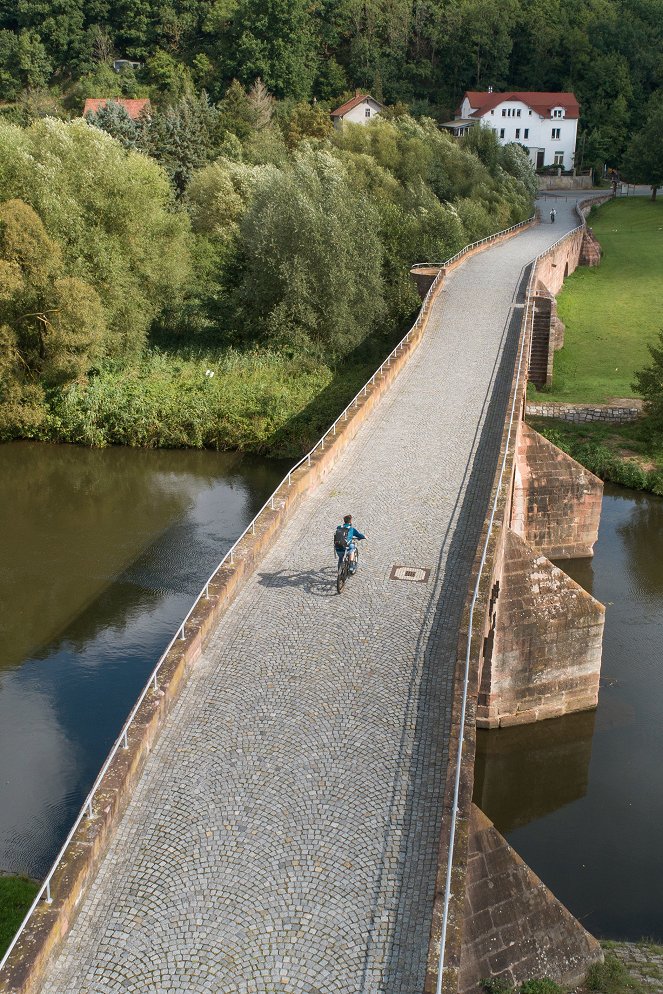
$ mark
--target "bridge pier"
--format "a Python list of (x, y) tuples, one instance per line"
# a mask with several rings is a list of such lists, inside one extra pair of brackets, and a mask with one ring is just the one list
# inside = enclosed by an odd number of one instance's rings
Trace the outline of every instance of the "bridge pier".
[(477, 708), (477, 725), (488, 729), (527, 723), (597, 707), (605, 608), (548, 559), (590, 557), (597, 537), (603, 485), (601, 481), (524, 423), (520, 424), (512, 496), (497, 552)]
[(602, 959), (600, 945), (579, 923), (505, 840), (484, 813), (471, 805), (463, 931), (457, 994), (475, 994), (480, 988), (480, 979), (497, 975), (514, 986), (529, 978), (554, 977), (566, 984), (576, 984), (583, 979), (588, 963)]

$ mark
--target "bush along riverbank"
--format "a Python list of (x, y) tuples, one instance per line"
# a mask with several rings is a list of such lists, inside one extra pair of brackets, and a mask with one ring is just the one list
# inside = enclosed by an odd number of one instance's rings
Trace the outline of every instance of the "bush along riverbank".
[(663, 497), (663, 442), (651, 428), (646, 417), (625, 425), (577, 424), (546, 418), (528, 417), (527, 421), (538, 432), (600, 478), (635, 490), (646, 491)]
[(502, 147), (492, 131), (478, 128), (457, 142), (430, 120), (398, 112), (335, 131), (327, 114), (310, 114), (295, 131), (283, 123), (269, 94), (262, 94), (260, 116), (241, 86), (234, 96), (235, 113), (222, 115), (203, 100), (187, 108), (210, 130), (209, 148), (175, 183), (156, 156), (136, 151), (138, 136), (115, 129), (113, 116), (96, 122), (39, 120), (24, 128), (0, 122), (0, 441), (25, 438), (95, 445), (210, 447), (291, 456), (305, 451), (343, 408), (410, 325), (420, 302), (409, 273), (413, 261), (443, 261), (467, 244), (526, 219), (532, 212), (537, 179), (523, 150), (515, 144)]

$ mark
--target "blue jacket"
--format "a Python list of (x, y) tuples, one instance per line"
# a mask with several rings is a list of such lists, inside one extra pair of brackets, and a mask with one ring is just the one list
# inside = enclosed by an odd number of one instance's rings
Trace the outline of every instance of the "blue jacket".
[[(365, 535), (364, 535), (351, 525), (350, 524), (348, 532), (348, 542), (351, 543), (355, 538), (361, 540), (365, 540)], [(341, 524), (339, 527), (346, 528), (345, 524)]]

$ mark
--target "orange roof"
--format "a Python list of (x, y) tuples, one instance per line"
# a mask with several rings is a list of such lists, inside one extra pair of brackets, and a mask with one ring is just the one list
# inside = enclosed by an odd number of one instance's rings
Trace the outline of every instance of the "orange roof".
[(149, 98), (133, 99), (107, 98), (88, 98), (85, 102), (83, 117), (90, 113), (95, 113), (103, 108), (110, 102), (116, 103), (124, 108), (131, 119), (137, 120), (143, 112), (149, 113), (151, 109), (151, 104)]
[(526, 104), (533, 110), (543, 117), (549, 117), (553, 107), (561, 107), (565, 109), (567, 118), (579, 118), (579, 104), (574, 94), (570, 92), (515, 91), (499, 93), (492, 91), (466, 91), (465, 96), (473, 109), (472, 117), (478, 117), (482, 116), (504, 101), (509, 100), (518, 100)]
[(383, 105), (369, 94), (362, 94), (357, 92), (355, 96), (330, 113), (332, 117), (339, 117), (344, 115), (355, 107), (359, 105), (367, 99), (371, 100), (379, 106), (383, 108)]

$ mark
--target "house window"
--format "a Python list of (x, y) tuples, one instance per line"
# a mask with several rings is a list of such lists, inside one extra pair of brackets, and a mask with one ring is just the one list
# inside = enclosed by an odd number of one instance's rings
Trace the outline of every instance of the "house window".
[(554, 165), (559, 166), (563, 166), (564, 162), (564, 153), (560, 151), (554, 152)]
[(560, 109), (554, 109), (552, 113), (552, 117), (555, 118), (561, 118), (563, 115), (563, 111)]
[(527, 128), (525, 129), (524, 130), (524, 138), (526, 141), (529, 137), (529, 129)]
[(529, 110), (529, 116), (532, 116), (532, 112), (533, 111)]
[(502, 116), (505, 117), (506, 117), (507, 114), (506, 109), (502, 109)]
[(370, 118), (371, 114), (371, 111), (369, 107), (368, 106), (365, 110), (365, 116), (366, 118)]
[(493, 115), (494, 115), (494, 111), (495, 110), (491, 109), (490, 114)]
[(515, 137), (516, 139), (520, 139), (521, 128), (517, 128), (515, 131)]
[(521, 115), (521, 109), (517, 109), (516, 114), (517, 117), (520, 117)]
[(561, 129), (559, 128), (554, 128), (553, 127), (551, 136), (553, 140), (558, 140), (560, 139)]
[(499, 136), (500, 138), (504, 138), (505, 134), (505, 129), (501, 128), (503, 129), (500, 129)]

